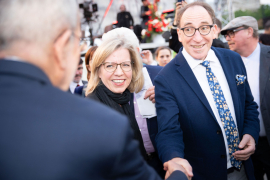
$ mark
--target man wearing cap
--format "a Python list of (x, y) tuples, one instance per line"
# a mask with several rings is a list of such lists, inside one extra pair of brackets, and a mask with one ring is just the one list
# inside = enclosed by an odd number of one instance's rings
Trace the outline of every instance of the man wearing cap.
[(178, 11), (177, 20), (177, 31), (179, 39), (183, 45), (176, 57), (161, 70), (155, 79), (155, 95), (157, 114), (158, 128), (158, 132), (156, 136), (156, 144), (160, 159), (164, 162), (172, 160), (180, 164), (186, 168), (189, 176), (193, 176), (193, 180), (255, 180), (253, 167), (250, 155), (254, 153), (255, 147), (259, 134), (259, 124), (257, 106), (256, 102), (254, 102), (248, 82), (245, 78), (247, 76), (243, 62), (239, 54), (224, 48), (218, 48), (211, 46), (214, 37), (216, 37), (217, 30), (217, 26), (214, 22), (215, 18), (215, 14), (212, 8), (208, 4), (201, 2), (194, 2), (185, 6)]
[(256, 150), (252, 158), (254, 166), (256, 179), (259, 180), (263, 180), (264, 173), (268, 174), (267, 175), (268, 179), (270, 179), (270, 113), (270, 46), (266, 46), (262, 44), (258, 43), (258, 25), (256, 19), (252, 17), (248, 16), (243, 16), (234, 19), (230, 22), (222, 29), (221, 34), (224, 35), (229, 44), (229, 48), (235, 52), (239, 53), (245, 65), (247, 73), (247, 76), (254, 99), (258, 106), (260, 125), (260, 130), (258, 143), (256, 146)]

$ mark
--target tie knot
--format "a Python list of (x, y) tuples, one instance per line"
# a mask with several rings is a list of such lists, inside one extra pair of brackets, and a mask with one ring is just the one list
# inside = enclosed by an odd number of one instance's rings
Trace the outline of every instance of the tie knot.
[(209, 67), (210, 66), (210, 62), (206, 60), (205, 60), (200, 64), (205, 67)]

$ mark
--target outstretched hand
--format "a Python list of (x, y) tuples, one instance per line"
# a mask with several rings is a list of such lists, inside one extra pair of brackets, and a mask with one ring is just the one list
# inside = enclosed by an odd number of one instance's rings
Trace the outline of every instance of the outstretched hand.
[(178, 24), (177, 23), (177, 18), (178, 10), (187, 5), (187, 2), (185, 1), (181, 1), (183, 2), (177, 2), (176, 5), (175, 12), (174, 25)]
[[(188, 161), (185, 159), (177, 157), (178, 158), (174, 158), (171, 160), (169, 161), (172, 161), (177, 164), (180, 165), (185, 169), (187, 177), (191, 179), (193, 176), (192, 168)], [(165, 167), (165, 162), (164, 164), (164, 169)]]
[(186, 175), (189, 180), (191, 180), (191, 177), (188, 176), (187, 172), (184, 167), (171, 160), (164, 163), (164, 169), (166, 172), (165, 179), (167, 179), (173, 172), (177, 170), (181, 171)]

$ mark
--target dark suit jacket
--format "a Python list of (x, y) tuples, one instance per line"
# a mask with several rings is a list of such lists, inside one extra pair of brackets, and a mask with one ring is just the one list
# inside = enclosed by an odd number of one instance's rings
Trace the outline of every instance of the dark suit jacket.
[[(79, 86), (74, 89), (74, 94), (77, 94), (82, 95), (83, 88), (85, 85), (87, 85), (88, 81), (84, 81), (82, 80), (83, 85), (84, 86)], [(70, 88), (68, 90), (69, 93), (71, 93)], [(82, 88), (81, 88), (79, 87), (83, 87)]]
[[(221, 129), (203, 92), (195, 76), (183, 55), (181, 50), (173, 60), (162, 69), (155, 79), (156, 91), (155, 95), (158, 121), (158, 133), (156, 137), (156, 141), (159, 155), (163, 162), (167, 161), (175, 157), (179, 157), (187, 159), (193, 168), (194, 176), (193, 180), (200, 179), (210, 179), (227, 180), (227, 162), (225, 145)], [(245, 134), (249, 134), (254, 137), (255, 141), (258, 142), (259, 130), (259, 125), (257, 105), (253, 100), (249, 85), (246, 80), (244, 84), (236, 85), (236, 74), (246, 75), (245, 67), (239, 54), (229, 50), (221, 48), (216, 48), (212, 47), (221, 64), (229, 86), (232, 97), (240, 139)], [(254, 179), (254, 173), (251, 158), (243, 163), (249, 180)]]
[(267, 45), (260, 44), (261, 48), (260, 61), (260, 68), (259, 81), (260, 101), (260, 106), (262, 117), (264, 124), (268, 141), (270, 145), (270, 46), (265, 46)]
[(117, 26), (119, 27), (123, 27), (130, 28), (131, 25), (132, 27), (134, 23), (132, 15), (131, 16), (130, 12), (126, 11), (124, 12), (119, 12), (117, 15), (117, 19), (118, 23)]
[(85, 93), (88, 83), (86, 80), (86, 84), (85, 82), (83, 86), (76, 87), (74, 91), (74, 94), (77, 94), (83, 97), (85, 97)]
[[(95, 101), (83, 99), (53, 87), (49, 79), (39, 68), (27, 63), (4, 60), (0, 59), (0, 119), (0, 179), (25, 179), (29, 180), (44, 179), (160, 179), (153, 169), (148, 166), (143, 160), (138, 149), (138, 143), (132, 140), (132, 133), (127, 118)], [(176, 179), (181, 178), (186, 179), (185, 175), (181, 172), (177, 171), (172, 178)]]

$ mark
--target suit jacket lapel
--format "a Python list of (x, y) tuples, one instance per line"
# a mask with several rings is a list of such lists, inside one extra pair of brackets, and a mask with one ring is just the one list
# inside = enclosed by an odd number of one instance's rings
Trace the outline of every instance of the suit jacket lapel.
[(219, 53), (214, 47), (213, 49), (214, 51), (219, 60), (222, 67), (229, 86), (233, 102), (235, 111), (236, 120), (239, 120), (240, 118), (240, 113), (239, 100), (237, 87), (236, 80), (236, 76), (237, 72), (234, 72), (233, 69), (234, 69), (233, 66), (235, 65), (231, 64), (231, 61), (227, 60), (230, 58), (224, 53), (219, 51)]
[(131, 93), (130, 100), (130, 106), (131, 110), (135, 115), (134, 108), (134, 104), (133, 99), (134, 101), (134, 93)]
[(208, 110), (215, 120), (217, 121), (209, 104), (204, 93), (203, 92), (194, 74), (191, 69), (186, 60), (182, 54), (181, 50), (177, 55), (175, 64), (178, 66), (177, 69), (177, 70), (182, 76), (190, 87), (200, 100), (203, 104)]
[(261, 49), (260, 56), (260, 67), (259, 82), (260, 100), (261, 103), (262, 101), (265, 89), (269, 74), (270, 70), (270, 48), (264, 45), (260, 44)]

